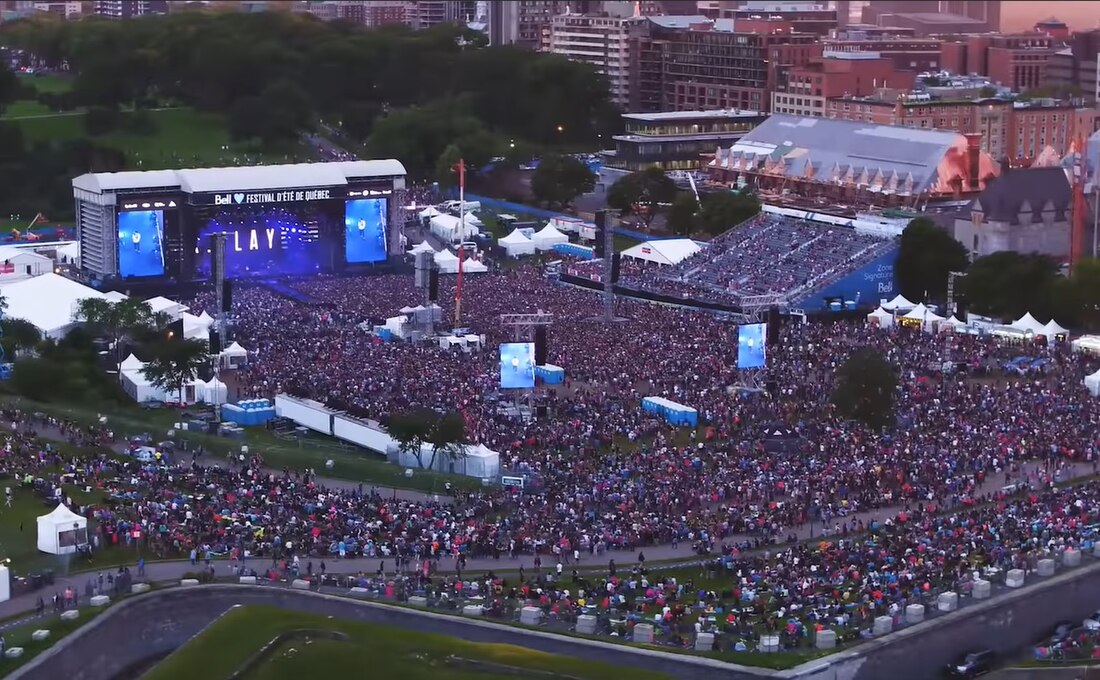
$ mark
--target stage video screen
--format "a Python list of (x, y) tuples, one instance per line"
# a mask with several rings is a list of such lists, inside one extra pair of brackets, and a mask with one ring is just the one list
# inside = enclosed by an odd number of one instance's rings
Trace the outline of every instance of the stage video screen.
[(533, 388), (535, 384), (535, 358), (534, 343), (502, 343), (500, 347), (500, 388), (505, 389), (516, 389)]
[(118, 253), (119, 275), (124, 278), (161, 276), (165, 275), (164, 238), (165, 233), (164, 220), (165, 214), (163, 210), (136, 210), (118, 213)]
[(742, 369), (752, 369), (764, 367), (766, 362), (765, 348), (766, 342), (766, 323), (742, 325), (738, 327), (738, 347), (737, 368)]
[(227, 277), (243, 277), (272, 274), (306, 274), (332, 270), (333, 249), (338, 236), (334, 235), (332, 210), (331, 206), (316, 205), (287, 207), (261, 204), (253, 206), (236, 206), (219, 210), (208, 216), (200, 225), (196, 243), (196, 269), (203, 274), (210, 273), (210, 235), (217, 233), (226, 233), (225, 260)]
[(383, 198), (349, 200), (345, 202), (345, 259), (348, 264), (381, 262), (387, 259), (386, 245), (387, 199)]

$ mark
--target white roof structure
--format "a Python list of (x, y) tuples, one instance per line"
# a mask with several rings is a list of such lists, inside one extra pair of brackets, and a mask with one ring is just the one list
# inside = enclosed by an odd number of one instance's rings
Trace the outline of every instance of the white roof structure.
[(445, 249), (435, 254), (434, 260), (437, 265), (445, 265), (453, 263), (457, 265), (458, 257), (449, 250)]
[(1013, 322), (1010, 326), (1015, 329), (1026, 333), (1029, 332), (1038, 335), (1045, 335), (1045, 325), (1038, 322), (1030, 313), (1026, 313), (1025, 315)]
[(1069, 330), (1063, 327), (1053, 319), (1044, 326), (1043, 336), (1044, 335), (1049, 338), (1052, 338), (1057, 335), (1069, 335)]
[(1094, 396), (1100, 396), (1100, 368), (1097, 371), (1085, 377), (1083, 381), (1089, 392)]
[(144, 363), (137, 359), (135, 355), (131, 353), (121, 364), (120, 367), (121, 372), (127, 373), (139, 371), (144, 367)]
[(1100, 336), (1092, 335), (1085, 335), (1073, 340), (1071, 343), (1072, 350), (1076, 352), (1086, 352), (1094, 354), (1100, 354)]
[(418, 244), (408, 251), (409, 253), (414, 255), (422, 252), (433, 253), (433, 254), (437, 252), (431, 244), (427, 241), (424, 241)]
[(128, 296), (118, 291), (111, 291), (102, 296), (107, 300), (112, 303), (116, 303), (128, 298)]
[(74, 188), (98, 194), (128, 189), (153, 189), (180, 190), (190, 193), (272, 190), (346, 185), (352, 180), (381, 177), (403, 177), (406, 173), (404, 166), (395, 159), (291, 164), (259, 166), (122, 172), (114, 173), (91, 173), (79, 176), (72, 181)]
[(6, 317), (26, 320), (40, 330), (44, 336), (56, 339), (63, 337), (76, 323), (73, 319), (74, 308), (79, 301), (88, 298), (105, 298), (104, 293), (54, 273), (47, 273), (41, 275), (0, 285), (0, 292), (7, 301)]
[(525, 244), (532, 243), (532, 240), (516, 229), (511, 232), (511, 233), (504, 237), (498, 239), (498, 244), (504, 245), (505, 244)]
[(548, 223), (545, 227), (534, 234), (532, 239), (537, 249), (542, 250), (550, 250), (557, 244), (568, 243), (569, 239), (567, 235), (556, 229), (553, 225)]
[(917, 305), (911, 302), (900, 294), (888, 302), (881, 303), (881, 308), (891, 311), (908, 311), (916, 307)]
[(892, 327), (894, 319), (893, 314), (887, 311), (881, 306), (866, 316), (869, 323), (876, 320), (879, 325), (884, 328)]
[[(55, 555), (74, 553), (78, 550), (77, 542), (87, 544), (87, 519), (73, 512), (63, 503), (59, 503), (57, 507), (48, 514), (37, 517), (37, 546), (39, 551)], [(74, 530), (83, 530), (80, 536), (74, 535)], [(67, 541), (62, 541), (62, 534), (73, 540)]]
[(509, 256), (515, 257), (534, 254), (536, 247), (534, 241), (525, 235), (516, 228), (511, 233), (504, 237), (500, 238), (497, 242), (500, 247), (504, 249)]
[(220, 356), (227, 357), (247, 357), (247, 350), (241, 346), (238, 342), (234, 341), (220, 353)]
[(429, 206), (419, 212), (418, 214), (420, 218), (430, 218), (442, 214), (442, 213), (433, 206)]
[(186, 306), (161, 296), (156, 296), (146, 301), (154, 314), (163, 312), (177, 317), (190, 308)]
[(960, 320), (954, 315), (951, 315), (944, 323), (951, 326), (955, 328), (964, 327), (968, 324)]
[(622, 251), (622, 256), (668, 266), (675, 265), (699, 252), (701, 248), (696, 242), (690, 239), (669, 239), (647, 241)]

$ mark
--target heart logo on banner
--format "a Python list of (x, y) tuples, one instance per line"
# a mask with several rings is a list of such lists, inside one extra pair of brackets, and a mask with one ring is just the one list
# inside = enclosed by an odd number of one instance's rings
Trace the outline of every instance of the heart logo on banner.
[(243, 193), (237, 193), (233, 196), (235, 203), (240, 204), (244, 202), (245, 196)]

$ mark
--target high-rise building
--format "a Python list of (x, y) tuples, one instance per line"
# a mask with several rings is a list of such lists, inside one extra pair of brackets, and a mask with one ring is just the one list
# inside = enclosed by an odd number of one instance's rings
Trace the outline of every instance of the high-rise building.
[(632, 17), (618, 17), (577, 14), (562, 14), (552, 18), (544, 46), (544, 51), (565, 56), (571, 60), (590, 64), (607, 77), (611, 100), (623, 107), (629, 106), (631, 92), (631, 75), (632, 53), (631, 27), (638, 24), (640, 20)]
[(771, 32), (776, 30), (825, 36), (838, 26), (838, 9), (822, 3), (808, 2), (776, 2), (772, 0), (749, 0), (736, 9), (722, 9), (721, 18), (733, 19), (737, 24), (752, 24), (744, 29), (739, 25), (737, 30), (745, 32)]
[(1073, 33), (1069, 41), (1069, 46), (1059, 50), (1052, 54), (1048, 63), (1044, 80), (1044, 85), (1057, 87), (1078, 89), (1086, 95), (1094, 94), (1100, 102), (1100, 90), (1095, 86), (1100, 70), (1100, 29)]
[(477, 13), (476, 2), (472, 0), (413, 0), (411, 23), (417, 28), (423, 29), (446, 23), (463, 23), (473, 20)]
[(33, 3), (33, 9), (37, 12), (46, 12), (59, 15), (69, 19), (78, 19), (83, 13), (82, 2), (70, 0), (68, 1), (37, 1)]
[(325, 21), (342, 20), (370, 27), (376, 27), (393, 24), (408, 24), (412, 22), (414, 4), (403, 0), (330, 1), (324, 2), (310, 2), (306, 8), (307, 12)]
[(164, 0), (94, 0), (93, 11), (95, 15), (116, 19), (125, 19), (155, 14), (164, 14), (168, 12), (168, 2)]

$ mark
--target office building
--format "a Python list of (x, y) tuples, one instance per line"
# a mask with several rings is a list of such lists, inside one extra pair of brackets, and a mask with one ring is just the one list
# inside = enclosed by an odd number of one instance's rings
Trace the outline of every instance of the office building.
[(95, 15), (114, 19), (126, 19), (155, 14), (164, 14), (168, 12), (168, 2), (164, 0), (96, 0), (93, 4), (93, 11)]
[(961, 16), (983, 22), (982, 31), (987, 32), (999, 32), (1001, 28), (1001, 0), (940, 0), (939, 5), (939, 13)]
[(1100, 102), (1100, 90), (1097, 86), (1098, 73), (1100, 73), (1100, 28), (1087, 31), (1081, 31), (1072, 34), (1068, 42), (1068, 46), (1053, 53), (1050, 57), (1046, 70), (1044, 85), (1055, 88), (1076, 89), (1088, 96), (1096, 96)]
[(544, 51), (565, 56), (571, 60), (590, 64), (607, 77), (611, 101), (624, 107), (629, 105), (631, 93), (631, 26), (639, 24), (639, 18), (573, 14), (563, 14), (552, 18), (544, 45)]
[(58, 15), (68, 19), (79, 19), (83, 12), (82, 1), (69, 1), (33, 2), (33, 10), (36, 12), (45, 12)]
[(825, 101), (832, 97), (870, 95), (880, 88), (911, 89), (914, 84), (915, 73), (911, 71), (900, 71), (894, 65), (893, 61), (871, 52), (825, 52), (822, 57), (812, 59), (808, 64), (783, 68), (772, 96), (771, 112), (821, 117), (826, 113)]
[[(859, 30), (850, 30), (837, 33), (837, 37), (822, 39), (824, 49), (830, 52), (871, 52), (891, 60), (898, 69), (920, 72), (941, 70), (942, 42), (936, 38), (920, 38), (909, 35), (897, 35), (894, 28), (881, 29), (891, 33), (882, 33), (864, 30), (861, 26)], [(913, 29), (906, 29), (911, 33)]]
[(1007, 35), (990, 34), (944, 37), (941, 58), (941, 68), (952, 73), (974, 74), (987, 76), (994, 82), (1019, 92), (1042, 86), (1048, 63), (1055, 52), (1054, 41), (1050, 36), (1038, 33), (1026, 33)]
[[(739, 31), (748, 32), (752, 31), (769, 32), (776, 30), (783, 30), (788, 32), (805, 33), (823, 36), (828, 34), (838, 26), (838, 10), (827, 6), (823, 3), (764, 0), (749, 0), (736, 9), (722, 10), (720, 18), (733, 19)], [(751, 28), (744, 25), (747, 23), (755, 25)]]
[(692, 171), (702, 169), (718, 147), (728, 147), (765, 120), (767, 115), (759, 112), (735, 110), (711, 110), (637, 114), (624, 114), (625, 134), (613, 136), (615, 150), (605, 154), (604, 164), (609, 167), (632, 172), (655, 166), (668, 170)]

